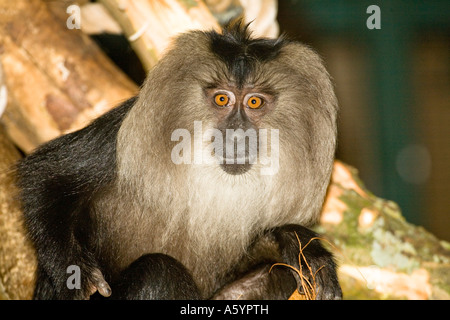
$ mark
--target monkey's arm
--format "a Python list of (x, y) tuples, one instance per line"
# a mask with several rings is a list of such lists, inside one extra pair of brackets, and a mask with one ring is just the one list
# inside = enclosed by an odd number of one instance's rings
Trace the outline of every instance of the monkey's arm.
[[(302, 274), (312, 285), (315, 281), (316, 299), (342, 299), (342, 294), (336, 273), (336, 267), (332, 255), (321, 245), (319, 240), (315, 239), (318, 235), (307, 228), (297, 225), (287, 225), (268, 232), (256, 240), (238, 266), (233, 272), (234, 280), (216, 293), (213, 299), (286, 299), (297, 289), (302, 292), (302, 282), (297, 272), (291, 268), (300, 269), (299, 261), (301, 263)], [(287, 265), (273, 265), (276, 263), (281, 263)], [(302, 251), (300, 256), (300, 247)]]
[[(108, 295), (110, 289), (97, 265), (91, 250), (91, 244), (88, 235), (93, 234), (90, 213), (90, 202), (94, 194), (99, 191), (99, 186), (105, 186), (115, 175), (115, 145), (117, 132), (126, 113), (133, 104), (135, 99), (131, 99), (98, 119), (82, 130), (62, 136), (44, 145), (20, 162), (17, 166), (18, 183), (27, 231), (36, 249), (38, 260), (38, 266), (35, 299), (53, 299), (86, 298), (98, 289), (103, 294)], [(81, 273), (81, 290), (69, 289), (66, 282), (69, 276), (66, 269), (71, 265), (79, 266)]]

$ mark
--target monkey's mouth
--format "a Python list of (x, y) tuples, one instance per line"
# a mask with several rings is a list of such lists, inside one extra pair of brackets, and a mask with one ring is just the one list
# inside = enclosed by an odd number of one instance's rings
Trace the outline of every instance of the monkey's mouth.
[[(228, 132), (224, 134), (225, 138), (222, 147), (215, 149), (214, 155), (223, 170), (227, 173), (233, 175), (240, 175), (249, 171), (254, 163), (256, 163), (258, 155), (258, 143), (257, 134), (255, 133), (256, 138), (251, 141), (245, 134), (243, 130), (240, 130), (243, 132), (235, 132), (229, 136)], [(248, 129), (247, 132), (252, 129)]]
[(216, 158), (222, 169), (227, 173), (233, 175), (238, 175), (243, 174), (250, 170), (252, 166), (256, 161), (256, 156), (249, 152), (245, 152), (245, 155), (239, 155), (237, 154), (233, 157), (224, 157), (216, 154)]
[(248, 163), (240, 164), (228, 164), (224, 162), (220, 165), (223, 170), (227, 173), (233, 175), (240, 175), (245, 173), (249, 171), (252, 165), (253, 164)]

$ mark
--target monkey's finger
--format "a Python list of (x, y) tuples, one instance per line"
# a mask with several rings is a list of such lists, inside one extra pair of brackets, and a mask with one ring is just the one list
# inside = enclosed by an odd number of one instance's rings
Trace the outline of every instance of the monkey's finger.
[(102, 272), (98, 269), (97, 268), (92, 271), (93, 280), (94, 292), (97, 291), (103, 296), (105, 297), (109, 297), (111, 295), (112, 291), (109, 285), (104, 278)]
[(104, 280), (98, 283), (97, 284), (97, 289), (100, 294), (105, 297), (107, 297), (111, 296), (112, 292), (112, 291), (108, 283)]

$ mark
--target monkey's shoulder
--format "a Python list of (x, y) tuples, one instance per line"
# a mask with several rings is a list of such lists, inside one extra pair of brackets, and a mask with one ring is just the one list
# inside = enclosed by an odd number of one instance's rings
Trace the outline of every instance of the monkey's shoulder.
[(17, 174), (19, 187), (27, 192), (41, 188), (58, 190), (63, 193), (92, 192), (93, 186), (112, 178), (115, 168), (116, 137), (121, 124), (126, 115), (136, 101), (135, 96), (100, 117), (84, 128), (57, 138), (41, 146), (34, 152), (22, 160), (17, 165)]

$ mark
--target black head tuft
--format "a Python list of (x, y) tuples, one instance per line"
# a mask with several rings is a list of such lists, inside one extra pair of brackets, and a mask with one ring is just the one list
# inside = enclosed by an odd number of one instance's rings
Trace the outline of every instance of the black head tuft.
[(256, 62), (264, 62), (276, 58), (285, 42), (283, 38), (276, 39), (258, 38), (252, 38), (249, 29), (249, 24), (244, 25), (241, 19), (227, 25), (224, 29), (222, 35), (214, 31), (209, 33), (211, 41), (211, 49), (220, 59), (226, 63), (229, 70), (239, 86), (242, 86), (248, 77), (253, 71)]

